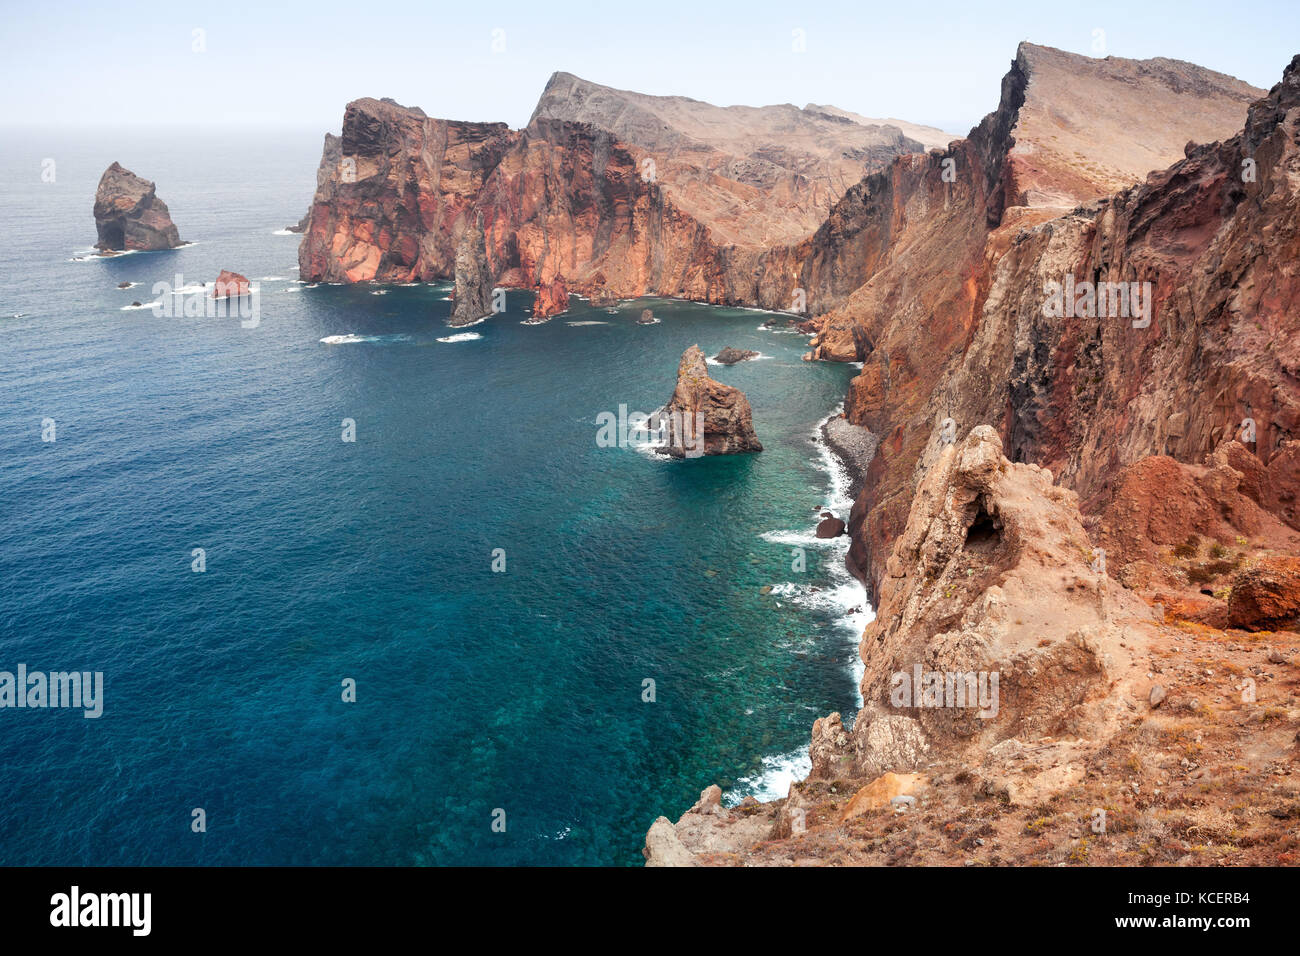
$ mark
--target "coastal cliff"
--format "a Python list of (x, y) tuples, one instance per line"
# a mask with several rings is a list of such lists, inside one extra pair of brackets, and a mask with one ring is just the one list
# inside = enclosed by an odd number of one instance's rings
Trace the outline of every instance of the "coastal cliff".
[[(725, 806), (714, 785), (675, 823), (662, 816), (649, 829), (644, 852), (648, 866), (1208, 864), (1271, 865), (1300, 863), (1300, 844), (1285, 832), (1298, 792), (1290, 781), (1300, 720), (1300, 632), (1279, 632), (1262, 641), (1189, 620), (1175, 593), (1140, 593), (1109, 577), (1105, 552), (1090, 545), (1078, 497), (1039, 465), (1010, 462), (995, 429), (984, 424), (941, 446), (919, 481), (904, 528), (891, 547), (873, 621), (862, 636), (862, 708), (849, 727), (836, 712), (814, 722), (809, 745), (811, 772), (782, 799)], [(1229, 540), (1247, 542), (1215, 554), (1212, 537), (1171, 553), (1191, 577), (1211, 563), (1251, 600), (1261, 592), (1292, 628), (1300, 626), (1300, 586), (1290, 557), (1300, 545), (1300, 534), (1250, 508), (1247, 475), (1220, 463), (1216, 473), (1230, 514)], [(1170, 463), (1192, 481), (1198, 470)]]
[(568, 291), (591, 297), (597, 304), (652, 294), (723, 304), (742, 304), (803, 311), (816, 306), (798, 301), (793, 244), (813, 234), (849, 188), (899, 155), (924, 149), (894, 126), (858, 120), (817, 107), (720, 108), (682, 98), (643, 96), (556, 74), (548, 84), (526, 129), (513, 131), (502, 124), (441, 121), (389, 100), (362, 98), (347, 105), (341, 136), (327, 136), (299, 256), (300, 274), (306, 281), (389, 282), (454, 278), (456, 253), (465, 230), (481, 214), (485, 228), (488, 271), (501, 287), (547, 289), (561, 276)]
[(504, 124), (455, 122), (428, 118), (419, 108), (406, 108), (389, 99), (361, 99), (347, 105), (340, 137), (327, 136), (299, 256), (301, 277), (310, 281), (356, 282), (370, 280), (394, 282), (453, 278), (456, 254), (463, 235), (473, 224), (472, 210), (484, 182), (519, 136)]
[[(1300, 286), (1300, 57), (1270, 92), (1177, 60), (1092, 59), (1024, 42), (1002, 81), (998, 106), (966, 136), (925, 152), (899, 129), (875, 131), (863, 155), (847, 156), (832, 133), (864, 136), (868, 126), (828, 106), (743, 115), (678, 98), (639, 97), (557, 73), (524, 130), (432, 119), (386, 100), (350, 103), (342, 137), (328, 139), (300, 257), (303, 279), (382, 281), (455, 277), (455, 325), (479, 320), (493, 286), (535, 290), (533, 322), (559, 314), (572, 291), (601, 306), (647, 294), (799, 312), (812, 360), (862, 363), (846, 395), (843, 424), (865, 449), (848, 523), (850, 569), (864, 581), (878, 616), (861, 639), (863, 709), (851, 723), (832, 713), (813, 725), (810, 775), (779, 802), (725, 807), (715, 786), (678, 822), (655, 820), (645, 847), (650, 865), (795, 862), (1188, 863), (1207, 859), (1194, 833), (1213, 832), (1221, 849), (1208, 862), (1295, 862), (1300, 846), (1271, 838), (1298, 794), (1277, 779), (1296, 757), (1300, 527)], [(702, 352), (684, 354), (669, 411), (684, 419), (705, 413), (705, 453), (760, 451), (744, 396), (710, 379)], [(956, 674), (979, 708), (932, 702), (935, 673), (941, 701)], [(792, 122), (789, 150), (775, 150), (769, 130)], [(669, 451), (681, 455), (697, 433), (679, 432)], [(1236, 797), (1251, 792), (1266, 798), (1243, 812)]]
[[(868, 585), (877, 614), (861, 641), (863, 708), (849, 727), (836, 713), (813, 724), (810, 774), (782, 800), (725, 807), (713, 787), (677, 822), (656, 820), (645, 849), (650, 865), (897, 864), (1294, 864), (1300, 847), (1284, 828), (1298, 793), (1289, 782), (1300, 723), (1300, 578), (1296, 574), (1300, 330), (1294, 264), (1300, 257), (1300, 56), (1287, 67), (1281, 83), (1243, 109), (1236, 136), (1182, 147), (1166, 168), (1130, 177), (1149, 158), (1099, 118), (1095, 149), (1114, 139), (1114, 163), (1039, 147), (1060, 56), (1024, 44), (1003, 84), (1002, 104), (965, 140), (924, 158), (904, 158), (864, 184), (862, 199), (890, 193), (891, 201), (860, 221), (862, 236), (882, 235), (870, 278), (815, 324), (814, 358), (864, 362), (846, 401), (846, 420), (880, 436), (851, 517), (851, 563)], [(1243, 92), (1240, 84), (1174, 61), (1114, 61), (1074, 78), (1081, 110), (1116, 83), (1155, 78), (1153, 87), (1128, 91), (1156, 114), (1185, 92), (1206, 96), (1220, 124)]]
[[(866, 340), (873, 346), (854, 353), (865, 365), (850, 387), (845, 415), (880, 436), (882, 445), (854, 510), (852, 559), (873, 590), (879, 585), (881, 560), (905, 519), (916, 473), (935, 452), (934, 428), (947, 417), (963, 428), (978, 422), (996, 423), (1012, 460), (1036, 462), (1050, 469), (1093, 510), (1122, 467), (1154, 453), (1196, 463), (1250, 419), (1255, 423), (1253, 451), (1274, 473), (1295, 469), (1295, 452), (1282, 447), (1296, 432), (1300, 395), (1295, 376), (1296, 319), (1286, 304), (1296, 293), (1286, 263), (1296, 255), (1297, 201), (1292, 181), (1296, 150), (1287, 116), (1297, 83), (1293, 64), (1283, 81), (1244, 116), (1247, 131), (1222, 143), (1187, 147), (1187, 157), (1115, 196), (1085, 201), (1060, 216), (1056, 207), (1004, 207), (997, 227), (973, 236), (961, 270), (924, 291), (941, 308), (926, 315), (914, 305), (883, 315), (881, 304), (896, 299), (903, 284), (916, 289), (912, 257), (891, 249), (892, 262), (822, 323), (821, 348), (843, 352)], [(1077, 307), (1051, 314), (1052, 286), (1078, 289)], [(1126, 309), (1107, 289), (1146, 294), (1139, 309)]]

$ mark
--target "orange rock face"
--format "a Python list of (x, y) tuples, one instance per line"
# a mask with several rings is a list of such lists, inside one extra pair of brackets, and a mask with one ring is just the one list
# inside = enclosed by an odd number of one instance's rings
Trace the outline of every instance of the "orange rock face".
[(541, 322), (568, 310), (568, 290), (563, 278), (558, 276), (549, 283), (540, 283), (537, 287), (531, 319), (534, 322)]
[[(1072, 179), (1079, 204), (1065, 211), (1043, 199), (1069, 185), (1056, 166), (1026, 167), (1039, 160), (1020, 113), (1048, 110), (1037, 92), (1056, 83), (1060, 60), (1024, 46), (1004, 83), (1002, 105), (947, 155), (894, 161), (891, 213), (864, 227), (863, 234), (892, 231), (879, 265), (843, 305), (821, 318), (815, 358), (853, 355), (865, 365), (850, 387), (846, 416), (880, 436), (880, 447), (851, 518), (853, 562), (875, 591), (889, 544), (902, 528), (915, 484), (915, 472), (937, 454), (941, 421), (952, 417), (959, 429), (980, 422), (996, 422), (1011, 460), (1041, 463), (1088, 504), (1105, 500), (1123, 466), (1160, 453), (1197, 465), (1225, 439), (1250, 431), (1255, 441), (1245, 446), (1264, 470), (1275, 469), (1261, 507), (1294, 521), (1295, 480), (1288, 442), (1300, 426), (1300, 395), (1296, 375), (1300, 330), (1292, 304), (1300, 292), (1288, 263), (1300, 256), (1294, 176), (1297, 71), (1242, 116), (1247, 131), (1215, 145), (1188, 147), (1182, 160), (1111, 198), (1094, 198), (1107, 181)], [(1138, 284), (1147, 315), (1118, 310), (1109, 298), (1053, 314), (1048, 301), (1053, 285), (1077, 288)], [(1231, 119), (1237, 94), (1230, 85), (1207, 80), (1185, 99), (1190, 115), (1203, 91), (1210, 105), (1195, 121)], [(1165, 110), (1178, 95), (1157, 82), (1148, 93), (1150, 110)], [(1104, 100), (1110, 67), (1099, 67), (1092, 95)], [(944, 182), (946, 160), (956, 179)]]
[(222, 270), (215, 282), (212, 297), (216, 298), (239, 297), (250, 293), (249, 280), (242, 275), (228, 270)]
[(388, 100), (364, 99), (348, 104), (340, 137), (327, 135), (314, 198), (299, 252), (300, 276), (307, 281), (414, 281), (452, 277), (459, 239), (473, 221), (470, 213), (483, 183), (519, 136), (502, 123), (467, 123), (430, 119), (417, 109), (408, 109)]
[[(806, 278), (801, 264), (833, 237), (837, 226), (817, 228), (827, 210), (863, 172), (878, 169), (896, 155), (922, 148), (893, 126), (864, 125), (818, 108), (769, 107), (736, 115), (730, 110), (612, 91), (557, 73), (527, 128), (516, 132), (501, 125), (437, 120), (388, 100), (361, 99), (347, 105), (341, 137), (327, 136), (315, 194), (299, 253), (300, 275), (308, 281), (404, 281), (454, 277), (456, 251), (466, 227), (482, 214), (491, 274), (500, 285), (524, 288), (548, 285), (562, 275), (568, 289), (603, 303), (650, 293), (723, 304), (760, 305), (804, 313), (826, 308), (855, 286), (855, 260), (838, 253), (818, 262)], [(585, 95), (598, 90), (618, 101), (599, 107)], [(649, 110), (659, 110), (683, 129), (665, 127)], [(719, 141), (703, 149), (694, 137), (709, 134)], [(583, 120), (607, 120), (619, 133)]]
[(1228, 626), (1250, 630), (1270, 630), (1295, 627), (1300, 620), (1300, 557), (1277, 556), (1241, 573), (1234, 582), (1228, 602)]

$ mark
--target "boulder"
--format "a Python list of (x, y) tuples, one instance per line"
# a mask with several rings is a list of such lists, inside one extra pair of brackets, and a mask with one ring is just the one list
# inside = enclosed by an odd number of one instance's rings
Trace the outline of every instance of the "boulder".
[(855, 772), (862, 776), (872, 776), (889, 771), (911, 771), (918, 768), (930, 748), (925, 733), (917, 721), (909, 717), (895, 714), (876, 716), (864, 712), (859, 714), (854, 730)]
[(672, 824), (667, 818), (660, 816), (655, 820), (647, 834), (645, 845), (642, 852), (648, 867), (692, 867), (698, 865), (696, 859), (686, 848), (678, 836)]
[(899, 797), (911, 797), (914, 806), (914, 795), (927, 781), (923, 775), (912, 773), (900, 774), (889, 772), (880, 776), (867, 785), (858, 790), (846, 805), (841, 814), (840, 822), (846, 822), (871, 811), (890, 807), (893, 800)]
[(1296, 629), (1300, 621), (1300, 557), (1288, 556), (1275, 556), (1264, 559), (1255, 566), (1239, 572), (1234, 578), (1228, 601), (1228, 626), (1252, 631), (1286, 629)]
[(838, 537), (846, 533), (846, 524), (843, 520), (833, 517), (826, 517), (819, 522), (816, 529), (816, 537), (821, 538), (833, 538)]
[(833, 712), (827, 716), (814, 721), (809, 750), (811, 763), (810, 779), (835, 779), (843, 774), (846, 768), (850, 739), (842, 723), (841, 715), (837, 712)]

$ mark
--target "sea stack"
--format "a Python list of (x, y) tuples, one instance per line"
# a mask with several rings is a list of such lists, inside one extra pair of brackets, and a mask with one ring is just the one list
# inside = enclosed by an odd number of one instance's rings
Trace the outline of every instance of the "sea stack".
[(485, 240), (481, 215), (471, 227), (467, 229), (459, 241), (455, 258), (455, 278), (454, 307), (449, 324), (454, 327), (471, 325), (490, 315), (493, 283), (491, 270), (487, 260)]
[(104, 172), (97, 188), (93, 212), (98, 234), (96, 248), (106, 252), (133, 250), (151, 251), (174, 248), (183, 244), (165, 203), (157, 198), (155, 184), (138, 176), (114, 161)]
[(542, 281), (538, 283), (531, 317), (528, 323), (535, 324), (545, 322), (554, 316), (568, 311), (568, 290), (563, 276), (557, 276), (549, 281)]
[(679, 364), (676, 387), (671, 399), (664, 409), (668, 425), (668, 441), (662, 451), (675, 458), (761, 452), (763, 447), (754, 433), (750, 403), (741, 390), (715, 381), (708, 374), (705, 356), (697, 344), (685, 350)]

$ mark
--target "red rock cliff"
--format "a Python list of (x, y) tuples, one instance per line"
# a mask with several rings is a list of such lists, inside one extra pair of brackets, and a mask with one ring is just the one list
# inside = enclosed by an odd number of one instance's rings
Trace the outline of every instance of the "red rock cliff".
[[(649, 294), (804, 311), (833, 304), (828, 295), (855, 287), (852, 273), (810, 296), (797, 297), (800, 262), (818, 249), (818, 242), (804, 240), (851, 181), (920, 145), (892, 126), (866, 125), (817, 109), (782, 107), (720, 109), (693, 101), (636, 96), (556, 74), (527, 129), (515, 133), (502, 125), (437, 121), (389, 100), (360, 99), (347, 106), (341, 137), (327, 136), (316, 192), (299, 255), (301, 276), (312, 281), (400, 281), (451, 277), (465, 226), (481, 213), (487, 235), (489, 271), (500, 284), (512, 287), (544, 287), (563, 274), (569, 290), (603, 300)], [(825, 271), (852, 269), (855, 263), (834, 262)]]

